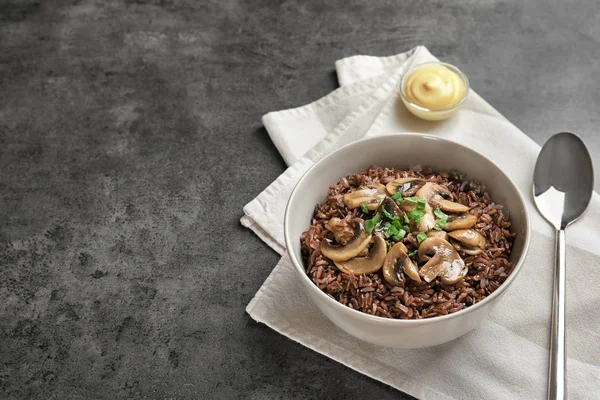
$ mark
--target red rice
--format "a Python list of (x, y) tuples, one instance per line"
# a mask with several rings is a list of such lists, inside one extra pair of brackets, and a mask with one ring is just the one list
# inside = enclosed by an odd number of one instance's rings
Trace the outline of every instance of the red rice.
[[(510, 229), (509, 214), (503, 210), (503, 206), (494, 203), (490, 198), (484, 185), (471, 180), (456, 172), (435, 173), (429, 168), (415, 168), (403, 170), (373, 166), (366, 171), (340, 178), (339, 183), (330, 186), (325, 202), (316, 205), (310, 228), (301, 235), (302, 250), (307, 274), (322, 291), (346, 306), (369, 314), (388, 318), (405, 319), (422, 319), (457, 312), (480, 301), (493, 292), (506, 280), (514, 267), (509, 259), (515, 235)], [(320, 254), (320, 241), (326, 238), (332, 238), (332, 234), (326, 227), (326, 223), (334, 216), (348, 220), (362, 215), (360, 209), (348, 210), (341, 200), (344, 194), (366, 184), (378, 182), (385, 184), (400, 177), (418, 177), (443, 184), (452, 192), (454, 200), (471, 207), (470, 213), (478, 217), (478, 221), (473, 228), (486, 238), (486, 250), (477, 256), (461, 255), (470, 270), (464, 280), (453, 285), (444, 285), (437, 278), (429, 284), (425, 282), (419, 284), (407, 278), (400, 286), (392, 286), (383, 279), (380, 271), (367, 275), (356, 276), (340, 271), (333, 262)], [(406, 245), (414, 247), (415, 241), (414, 235), (409, 234), (402, 240)]]

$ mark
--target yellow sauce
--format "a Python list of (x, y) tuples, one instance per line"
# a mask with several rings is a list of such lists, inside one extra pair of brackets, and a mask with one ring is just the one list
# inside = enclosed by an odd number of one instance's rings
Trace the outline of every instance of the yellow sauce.
[(431, 65), (419, 68), (413, 71), (405, 80), (403, 90), (407, 100), (419, 106), (432, 110), (442, 110), (453, 106), (460, 102), (465, 95), (466, 87), (464, 82), (458, 74), (442, 65)]

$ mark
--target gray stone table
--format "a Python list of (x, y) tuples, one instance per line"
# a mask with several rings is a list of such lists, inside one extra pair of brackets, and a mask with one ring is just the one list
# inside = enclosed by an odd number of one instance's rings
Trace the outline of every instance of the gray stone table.
[(399, 392), (305, 348), (251, 320), (243, 310), (279, 258), (250, 231), (238, 224), (244, 206), (286, 168), (259, 121), (264, 112), (307, 104), (337, 87), (333, 64), (338, 59), (355, 54), (390, 55), (423, 44), (441, 59), (457, 64), (468, 74), (474, 89), (540, 145), (553, 133), (570, 129), (583, 137), (600, 165), (598, 72), (600, 68), (600, 10), (596, 0), (567, 1), (346, 1), (319, 2), (152, 0), (148, 1), (68, 0), (57, 1), (1, 0), (0, 15), (0, 398), (107, 398), (220, 398), (224, 399), (307, 398), (407, 398)]

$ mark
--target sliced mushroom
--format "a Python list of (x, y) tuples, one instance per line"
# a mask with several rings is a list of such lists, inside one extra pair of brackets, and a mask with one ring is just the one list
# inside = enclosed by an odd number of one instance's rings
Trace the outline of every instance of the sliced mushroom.
[(455, 230), (448, 233), (452, 244), (458, 251), (462, 251), (467, 254), (472, 255), (477, 255), (482, 253), (485, 248), (486, 242), (485, 238), (478, 232), (474, 230), (470, 229), (461, 229), (459, 230)]
[(429, 237), (420, 244), (418, 251), (418, 255), (421, 260), (428, 261), (420, 268), (419, 273), (424, 280), (429, 283), (439, 276), (441, 277), (441, 282), (445, 284), (453, 284), (464, 278), (468, 272), (468, 268), (461, 257), (449, 242), (438, 237)]
[(442, 274), (445, 268), (444, 261), (441, 257), (436, 255), (423, 266), (420, 268), (419, 273), (425, 281), (429, 283)]
[(428, 182), (420, 188), (416, 193), (417, 196), (429, 202), (433, 207), (438, 207), (443, 211), (457, 213), (464, 213), (468, 211), (470, 207), (448, 200), (451, 196), (451, 192), (441, 185), (432, 182)]
[(387, 255), (383, 264), (383, 276), (386, 281), (387, 282), (392, 285), (400, 285), (403, 281), (402, 272), (411, 279), (419, 283), (422, 282), (418, 272), (418, 268), (413, 262), (408, 255), (408, 251), (406, 247), (402, 242), (397, 242), (390, 250)]
[(448, 240), (448, 236), (447, 232), (443, 231), (432, 230), (428, 232), (427, 233), (427, 237), (438, 237), (447, 241)]
[(343, 244), (350, 238), (354, 236), (354, 231), (349, 223), (345, 220), (341, 219), (338, 217), (332, 217), (327, 223), (328, 227), (334, 235), (335, 239), (338, 243)]
[(382, 212), (382, 209), (384, 209), (393, 217), (401, 217), (402, 215), (402, 210), (398, 206), (394, 200), (387, 196), (381, 201), (377, 209), (378, 212)]
[(406, 197), (414, 196), (417, 190), (422, 186), (425, 181), (419, 178), (400, 178), (390, 182), (385, 186), (389, 194), (392, 195), (399, 192)]
[(356, 257), (346, 261), (336, 261), (335, 264), (341, 271), (350, 271), (353, 275), (370, 274), (379, 270), (386, 259), (387, 247), (385, 240), (381, 236), (375, 235), (373, 239), (374, 242), (372, 247), (369, 252), (369, 255), (365, 257)]
[(448, 189), (441, 185), (433, 182), (428, 182), (424, 185), (417, 191), (416, 196), (417, 196), (428, 201), (435, 197), (445, 199), (451, 199), (451, 193)]
[(446, 223), (443, 228), (443, 229), (447, 231), (451, 231), (461, 229), (467, 229), (473, 227), (477, 222), (478, 218), (474, 215), (466, 213), (465, 214), (455, 215), (449, 215)]
[(376, 209), (382, 199), (387, 195), (386, 188), (383, 184), (378, 183), (374, 183), (358, 188), (357, 190), (347, 193), (343, 197), (343, 203), (350, 209), (354, 209), (359, 207), (364, 203), (368, 203), (368, 209), (372, 210)]
[[(429, 204), (426, 204), (424, 210), (425, 213), (418, 223), (416, 224), (411, 220), (411, 225), (417, 230), (421, 232), (426, 232), (432, 229), (436, 224), (432, 209)], [(403, 200), (400, 205), (403, 211), (405, 211), (408, 215), (412, 211), (417, 208), (417, 203), (407, 200)]]
[(345, 245), (333, 244), (325, 240), (321, 241), (321, 253), (325, 256), (334, 261), (345, 261), (357, 256), (369, 243), (373, 235), (366, 233), (362, 219), (356, 218), (350, 221), (350, 225), (354, 231), (354, 235), (349, 239)]

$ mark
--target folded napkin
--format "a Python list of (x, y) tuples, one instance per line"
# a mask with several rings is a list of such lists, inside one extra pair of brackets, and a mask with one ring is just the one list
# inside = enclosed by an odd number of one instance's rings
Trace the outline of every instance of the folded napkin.
[[(283, 257), (246, 308), (251, 317), (298, 342), (362, 373), (421, 399), (545, 398), (549, 340), (554, 249), (553, 230), (536, 211), (531, 192), (533, 169), (540, 147), (504, 118), (472, 90), (461, 111), (450, 119), (436, 123), (419, 120), (405, 109), (399, 98), (399, 84), (402, 74), (413, 65), (437, 59), (423, 46), (392, 57), (355, 56), (335, 62), (340, 88), (316, 102), (299, 108), (270, 113), (263, 117), (263, 123), (289, 168), (256, 198), (245, 206), (241, 221)], [(304, 293), (298, 276), (286, 254), (283, 235), (283, 218), (286, 202), (299, 177), (317, 160), (339, 147), (361, 138), (404, 132), (419, 132), (433, 134), (464, 144), (485, 155), (502, 168), (513, 180), (524, 194), (531, 216), (533, 229), (530, 249), (521, 272), (497, 308), (479, 328), (449, 343), (431, 348), (414, 350), (390, 349), (366, 343), (347, 335), (325, 318)], [(596, 225), (600, 217), (600, 197), (594, 192), (589, 209), (580, 220), (567, 230), (567, 297), (568, 389), (570, 398), (597, 399), (600, 395), (600, 258), (600, 230)]]

